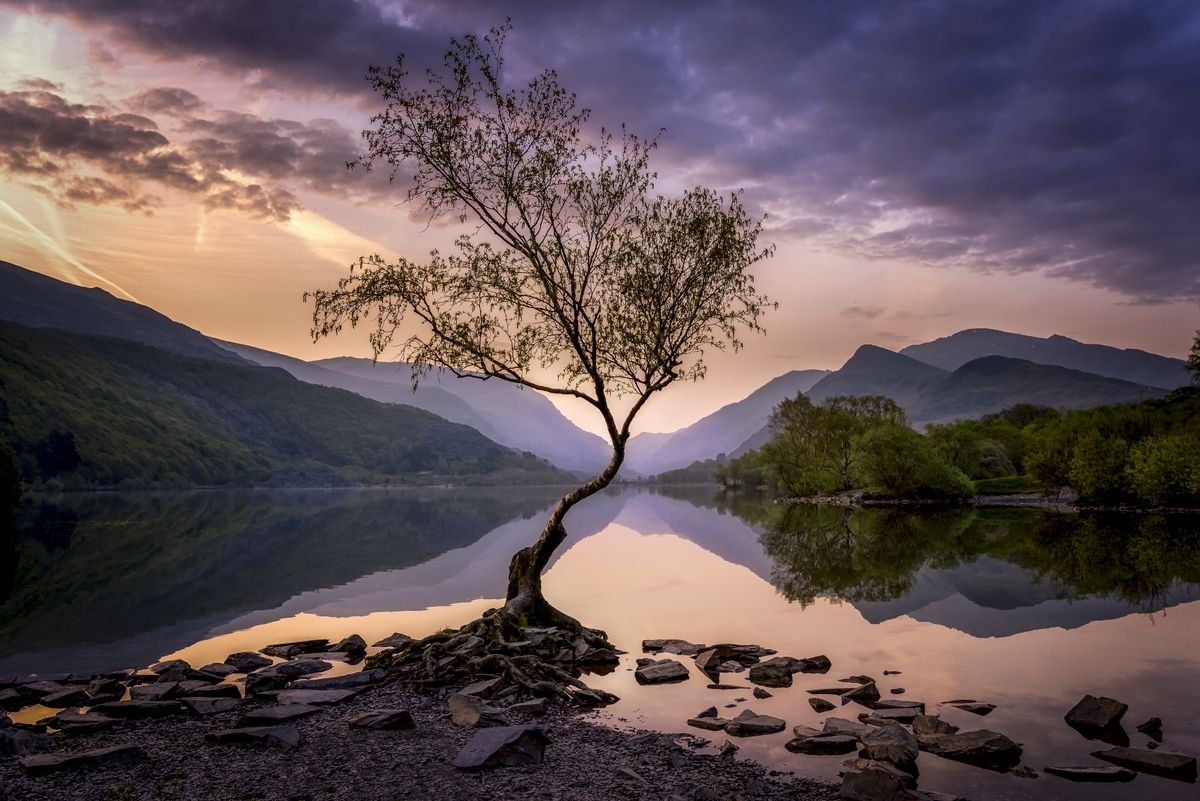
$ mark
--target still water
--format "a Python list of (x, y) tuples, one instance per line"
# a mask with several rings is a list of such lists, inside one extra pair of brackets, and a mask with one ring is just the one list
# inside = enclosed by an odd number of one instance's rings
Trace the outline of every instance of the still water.
[[(1088, 753), (1108, 746), (1083, 739), (1061, 717), (1085, 693), (1115, 697), (1130, 706), (1125, 719), (1134, 746), (1146, 745), (1133, 726), (1154, 715), (1165, 720), (1164, 749), (1200, 754), (1200, 520), (1191, 516), (1082, 515), (1023, 509), (925, 511), (789, 508), (750, 498), (721, 499), (701, 489), (628, 490), (597, 495), (568, 516), (569, 540), (545, 575), (545, 591), (556, 604), (630, 651), (617, 671), (585, 680), (623, 699), (597, 716), (603, 723), (693, 732), (683, 722), (706, 706), (727, 704), (781, 717), (790, 724), (821, 725), (804, 691), (856, 673), (876, 676), (886, 697), (893, 686), (964, 729), (990, 728), (1023, 743), (1028, 766), (1099, 764)], [(225, 492), (85, 495), (37, 498), (22, 510), (18, 533), (0, 562), (0, 673), (108, 671), (178, 657), (198, 665), (273, 642), (358, 632), (370, 643), (397, 630), (415, 636), (465, 622), (500, 601), (510, 554), (532, 540), (554, 495), (552, 489)], [(746, 691), (710, 691), (698, 670), (681, 684), (639, 688), (630, 670), (646, 637), (757, 643), (798, 658), (824, 653), (834, 661), (828, 676), (797, 675), (795, 684), (765, 700), (753, 700), (743, 675), (723, 677)], [(921, 755), (921, 787), (983, 799), (1195, 799), (1197, 787), (1145, 775), (1126, 785), (1074, 785), (1051, 776), (1025, 780)], [(843, 758), (788, 754), (787, 733), (739, 740), (740, 753), (801, 774), (834, 778)], [(999, 705), (986, 719), (938, 703), (952, 698), (972, 698)], [(858, 706), (827, 714), (853, 718)]]

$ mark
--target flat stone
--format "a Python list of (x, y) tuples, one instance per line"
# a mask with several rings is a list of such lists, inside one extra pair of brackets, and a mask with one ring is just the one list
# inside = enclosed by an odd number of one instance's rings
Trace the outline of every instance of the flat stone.
[(37, 701), (45, 697), (54, 695), (68, 688), (58, 682), (50, 680), (38, 680), (16, 686), (16, 691), (20, 697), (29, 700)]
[(463, 687), (458, 693), (462, 695), (475, 696), (481, 698), (491, 698), (498, 690), (502, 688), (503, 683), (501, 678), (497, 677), (474, 682)]
[(203, 715), (215, 714), (232, 711), (242, 704), (241, 698), (217, 697), (182, 697), (178, 699), (192, 714)]
[(234, 667), (237, 672), (242, 673), (251, 673), (256, 670), (266, 667), (273, 664), (272, 660), (256, 652), (238, 652), (228, 656), (224, 664)]
[(766, 690), (760, 687), (754, 687), (752, 695), (757, 699), (761, 700), (773, 697), (773, 694)]
[(186, 693), (186, 697), (197, 698), (208, 698), (241, 699), (241, 693), (236, 685), (223, 683), (221, 684), (207, 685), (189, 688)]
[(512, 704), (506, 708), (508, 712), (521, 715), (538, 716), (544, 715), (547, 710), (547, 702), (545, 698), (537, 698)]
[(287, 643), (281, 643), (269, 645), (261, 649), (261, 653), (266, 655), (289, 659), (302, 654), (315, 653), (329, 650), (329, 639), (314, 639)]
[(988, 730), (976, 730), (949, 734), (944, 734), (918, 738), (921, 749), (945, 758), (1000, 772), (1006, 772), (1019, 765), (1022, 752), (1021, 746), (1002, 734)]
[(462, 769), (475, 769), (540, 765), (549, 739), (542, 728), (525, 726), (508, 726), (482, 729), (478, 731), (454, 759), (453, 766)]
[(836, 705), (820, 697), (812, 697), (807, 700), (810, 706), (816, 713), (823, 713), (835, 709)]
[(830, 687), (826, 688), (821, 688), (807, 689), (806, 692), (813, 695), (833, 695), (842, 696), (850, 691), (854, 688), (846, 687)]
[(57, 728), (67, 733), (88, 733), (105, 730), (115, 725), (117, 721), (113, 718), (94, 711), (84, 713), (77, 710), (69, 709), (61, 712), (54, 716), (52, 725)]
[(1048, 766), (1043, 769), (1045, 773), (1077, 782), (1128, 782), (1136, 778), (1136, 772), (1123, 767), (1111, 766)]
[(288, 704), (265, 707), (243, 713), (238, 722), (238, 728), (247, 727), (270, 726), (298, 719), (322, 711), (319, 707), (307, 704), (294, 704)]
[(107, 703), (91, 707), (96, 712), (111, 717), (125, 719), (140, 719), (161, 717), (176, 714), (181, 714), (185, 711), (177, 701), (141, 700), (132, 700)]
[[(744, 690), (751, 689), (750, 687), (743, 685), (736, 685), (724, 683), (711, 683), (705, 686), (707, 689), (718, 690)], [(769, 693), (766, 697), (770, 697)]]
[(60, 709), (70, 707), (84, 705), (89, 702), (90, 697), (84, 687), (73, 686), (41, 698), (39, 703), (47, 707)]
[(748, 709), (733, 719), (725, 729), (726, 733), (732, 736), (755, 736), (774, 733), (783, 731), (786, 726), (786, 722), (779, 718), (767, 715), (759, 715)]
[(258, 676), (272, 675), (295, 679), (312, 674), (326, 671), (332, 668), (332, 664), (325, 660), (309, 658), (299, 658), (288, 661), (274, 664), (257, 672)]
[(456, 725), (468, 728), (494, 726), (506, 726), (509, 722), (503, 711), (489, 705), (482, 699), (476, 696), (454, 693), (448, 697), (447, 701), (452, 722)]
[(1093, 752), (1092, 756), (1111, 763), (1140, 772), (1183, 781), (1194, 782), (1197, 777), (1197, 761), (1195, 757), (1176, 753), (1124, 747), (1117, 747), (1104, 751)]
[(792, 739), (784, 745), (789, 752), (810, 755), (839, 755), (854, 752), (858, 746), (858, 739), (852, 735), (842, 734), (820, 734), (822, 735)]
[(230, 664), (218, 663), (210, 663), (199, 668), (199, 672), (218, 677), (225, 678), (235, 673), (239, 672), (237, 668)]
[(864, 754), (869, 759), (887, 762), (909, 773), (915, 772), (915, 763), (919, 753), (918, 740), (900, 724), (893, 724), (874, 729), (861, 737)]
[(350, 727), (377, 730), (393, 730), (410, 729), (414, 727), (414, 721), (409, 711), (400, 709), (380, 709), (357, 714), (347, 719), (347, 723)]
[(664, 652), (678, 655), (695, 656), (707, 648), (702, 644), (697, 644), (678, 639), (649, 639), (642, 641), (642, 650), (647, 653), (657, 653)]
[(985, 716), (991, 713), (996, 708), (995, 704), (974, 702), (976, 703), (965, 703), (953, 704), (950, 706), (981, 716)]
[(650, 664), (640, 665), (635, 672), (635, 679), (640, 684), (649, 684), (672, 683), (686, 680), (690, 677), (690, 673), (685, 665), (673, 659), (665, 659), (661, 660), (649, 660)]
[(22, 758), (18, 763), (23, 771), (30, 776), (40, 776), (71, 769), (82, 768), (100, 769), (125, 766), (147, 760), (148, 756), (139, 745), (119, 745), (110, 747), (75, 753), (40, 754)]
[(394, 648), (402, 646), (413, 641), (413, 637), (397, 632), (375, 643), (372, 647), (383, 648)]
[(304, 689), (361, 689), (380, 683), (386, 676), (386, 672), (380, 668), (370, 670), (330, 677), (315, 679), (302, 679), (294, 682), (292, 688), (297, 690)]
[(281, 690), (276, 697), (276, 701), (281, 705), (298, 704), (306, 704), (320, 706), (339, 703), (353, 698), (357, 694), (354, 690), (342, 689), (331, 689), (327, 690)]
[(142, 685), (131, 688), (130, 693), (131, 699), (141, 701), (163, 701), (168, 700), (179, 694), (179, 682), (163, 682), (152, 684)]
[(687, 725), (706, 730), (713, 731), (725, 730), (731, 721), (727, 719), (714, 716), (715, 717), (697, 717), (688, 719)]
[(210, 732), (205, 736), (206, 742), (223, 745), (231, 745), (290, 750), (299, 746), (301, 739), (299, 731), (293, 726), (272, 726), (237, 728)]

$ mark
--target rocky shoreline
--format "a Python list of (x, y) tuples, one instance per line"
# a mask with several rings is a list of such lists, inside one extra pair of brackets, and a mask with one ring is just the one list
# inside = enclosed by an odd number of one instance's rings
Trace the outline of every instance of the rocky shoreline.
[[(587, 711), (535, 703), (506, 708), (497, 721), (483, 688), (423, 690), (384, 678), (383, 671), (366, 669), (324, 679), (299, 677), (331, 655), (293, 654), (282, 662), (242, 653), (227, 660), (249, 675), (228, 674), (213, 681), (194, 677), (218, 666), (156, 665), (153, 670), (99, 677), (52, 676), (0, 689), (0, 699), (10, 710), (36, 699), (40, 707), (58, 703), (66, 707), (38, 723), (16, 723), (0, 716), (0, 801), (164, 801), (168, 799), (248, 801), (256, 799), (387, 801), (394, 799), (632, 799), (716, 801), (723, 799), (795, 799), (825, 801), (837, 798), (837, 789), (827, 784), (783, 776), (698, 736), (615, 730), (586, 720)], [(110, 700), (117, 686), (132, 685), (123, 700)], [(7, 684), (40, 677), (0, 677)], [(478, 698), (478, 703), (448, 701), (455, 698)]]

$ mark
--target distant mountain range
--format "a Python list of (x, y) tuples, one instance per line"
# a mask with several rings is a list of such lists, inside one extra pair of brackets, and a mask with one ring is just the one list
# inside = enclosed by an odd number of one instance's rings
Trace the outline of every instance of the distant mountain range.
[[(777, 377), (743, 398), (676, 432), (638, 434), (629, 443), (625, 475), (661, 473), (724, 454), (735, 456), (767, 441), (766, 419), (782, 399), (804, 392), (816, 402), (837, 395), (887, 395), (905, 408), (915, 425), (979, 416), (1022, 401), (1067, 409), (1140, 400), (1188, 383), (1185, 362), (1149, 353), (1080, 342), (1060, 336), (1041, 338), (986, 329), (972, 329), (896, 352), (865, 344), (838, 371), (796, 370)], [(574, 473), (595, 473), (609, 458), (605, 440), (572, 424), (544, 395), (503, 382), (428, 376), (413, 393), (410, 365), (344, 357), (308, 362), (244, 345), (213, 340), (145, 306), (117, 299), (103, 290), (77, 287), (0, 261), (0, 318), (32, 327), (122, 338), (190, 357), (235, 365), (278, 368), (305, 383), (344, 390), (387, 404), (414, 407), (470, 428), (498, 444), (535, 455)]]
[(1170, 358), (1135, 349), (1121, 349), (1099, 344), (1087, 344), (1059, 335), (1042, 338), (989, 329), (969, 329), (932, 341), (903, 348), (900, 353), (922, 362), (952, 371), (971, 361), (986, 356), (1004, 356), (1046, 365), (1058, 366), (1163, 389), (1173, 389), (1189, 384), (1190, 375), (1183, 360)]

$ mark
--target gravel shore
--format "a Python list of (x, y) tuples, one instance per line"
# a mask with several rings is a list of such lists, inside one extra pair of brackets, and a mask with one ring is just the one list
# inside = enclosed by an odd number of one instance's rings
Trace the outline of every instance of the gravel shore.
[[(184, 715), (127, 723), (106, 732), (63, 736), (62, 750), (75, 752), (126, 744), (142, 745), (150, 759), (131, 766), (69, 771), (41, 777), (25, 776), (14, 757), (0, 756), (0, 801), (167, 801), (171, 799), (207, 801), (276, 801), (434, 799), (568, 799), (575, 801), (622, 799), (713, 801), (720, 799), (791, 799), (825, 801), (837, 798), (837, 789), (828, 784), (776, 775), (752, 761), (720, 756), (658, 733), (619, 731), (590, 722), (580, 715), (557, 710), (526, 722), (543, 727), (551, 739), (541, 766), (467, 771), (454, 768), (450, 762), (475, 732), (450, 722), (444, 697), (394, 684), (367, 690), (351, 700), (293, 722), (303, 737), (300, 746), (288, 751), (206, 744), (207, 732), (234, 727), (241, 714), (270, 702), (247, 701), (238, 710), (198, 718)], [(399, 707), (410, 711), (416, 727), (395, 732), (349, 728), (345, 720), (356, 712)]]

